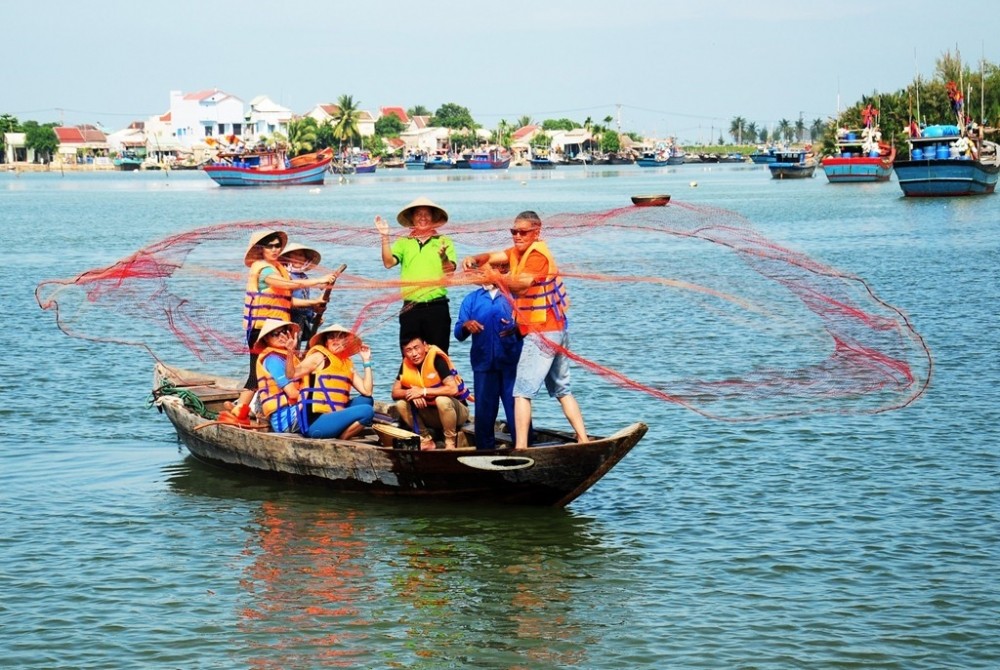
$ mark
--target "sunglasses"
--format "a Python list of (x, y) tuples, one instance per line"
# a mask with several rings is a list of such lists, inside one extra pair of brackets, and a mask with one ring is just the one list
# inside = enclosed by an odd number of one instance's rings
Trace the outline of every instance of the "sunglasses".
[(280, 241), (274, 241), (260, 246), (264, 248), (271, 249), (279, 249), (283, 247)]
[(536, 232), (536, 229), (533, 228), (529, 229), (522, 229), (512, 228), (508, 230), (512, 236), (526, 236), (531, 233)]

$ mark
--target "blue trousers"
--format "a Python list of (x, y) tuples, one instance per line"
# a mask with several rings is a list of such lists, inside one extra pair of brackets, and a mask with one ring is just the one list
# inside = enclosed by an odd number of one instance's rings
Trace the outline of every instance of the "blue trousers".
[(474, 426), (477, 450), (491, 450), (496, 448), (494, 429), (501, 401), (504, 407), (507, 423), (513, 437), (514, 429), (514, 410), (513, 389), (517, 371), (516, 364), (487, 371), (473, 371), (474, 391)]
[(371, 426), (374, 415), (374, 399), (366, 396), (356, 396), (349, 401), (346, 407), (338, 411), (320, 414), (315, 420), (311, 421), (306, 435), (311, 438), (336, 438), (353, 423), (356, 421), (366, 426)]

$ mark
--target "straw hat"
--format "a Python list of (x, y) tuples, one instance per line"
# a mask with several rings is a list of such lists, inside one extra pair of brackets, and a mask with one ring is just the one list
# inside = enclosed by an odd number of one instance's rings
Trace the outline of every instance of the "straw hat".
[(286, 245), (281, 253), (281, 259), (283, 259), (292, 253), (297, 251), (301, 252), (306, 256), (308, 264), (314, 266), (319, 265), (321, 258), (321, 254), (316, 250), (303, 244), (295, 243), (290, 243)]
[(438, 225), (442, 225), (448, 221), (448, 213), (444, 209), (425, 197), (419, 197), (404, 207), (397, 215), (397, 222), (404, 227), (413, 227), (412, 215), (414, 209), (421, 207), (427, 207), (431, 209), (433, 221)]
[(278, 329), (286, 327), (291, 327), (298, 334), (301, 330), (297, 323), (276, 319), (267, 319), (262, 326), (258, 338), (257, 342), (263, 342), (270, 333)]
[(323, 343), (328, 335), (332, 333), (345, 333), (356, 338), (352, 331), (339, 324), (332, 324), (322, 328), (314, 335), (310, 339), (309, 344), (310, 348)]
[(261, 260), (263, 256), (261, 247), (259, 246), (262, 241), (271, 236), (278, 235), (283, 249), (287, 244), (287, 234), (281, 231), (269, 230), (262, 230), (251, 235), (250, 241), (245, 256), (244, 263), (248, 268), (256, 261)]

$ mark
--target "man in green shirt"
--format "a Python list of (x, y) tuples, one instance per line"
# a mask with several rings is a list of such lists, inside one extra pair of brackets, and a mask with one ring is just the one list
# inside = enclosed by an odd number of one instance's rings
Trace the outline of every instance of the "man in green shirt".
[(446, 276), (455, 272), (457, 258), (453, 242), (449, 237), (438, 234), (437, 229), (448, 221), (447, 212), (427, 198), (420, 197), (403, 208), (397, 216), (398, 224), (411, 229), (409, 236), (399, 238), (391, 245), (388, 223), (378, 215), (375, 219), (375, 225), (381, 237), (381, 255), (384, 266), (388, 269), (400, 264), (403, 304), (399, 317), (401, 343), (418, 337), (447, 353), (451, 334), (451, 319), (445, 282)]

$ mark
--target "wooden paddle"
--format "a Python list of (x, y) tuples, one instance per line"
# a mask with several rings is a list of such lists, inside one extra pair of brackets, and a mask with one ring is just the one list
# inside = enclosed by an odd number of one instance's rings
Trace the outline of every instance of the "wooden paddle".
[[(321, 304), (314, 308), (315, 313), (312, 325), (311, 332), (314, 333), (318, 332), (320, 326), (330, 298), (334, 283), (331, 283), (324, 291), (321, 297)], [(347, 268), (347, 264), (342, 264), (334, 271), (335, 276), (334, 284), (337, 278)]]

